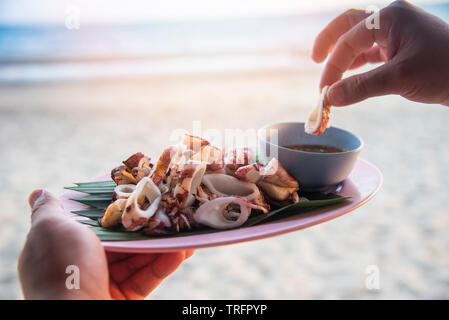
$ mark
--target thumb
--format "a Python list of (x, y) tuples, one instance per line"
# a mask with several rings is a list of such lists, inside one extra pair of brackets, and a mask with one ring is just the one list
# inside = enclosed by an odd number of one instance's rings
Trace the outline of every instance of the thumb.
[(59, 199), (49, 192), (45, 190), (34, 190), (30, 195), (28, 201), (32, 210), (31, 215), (32, 224), (39, 220), (48, 218), (57, 217), (65, 217), (63, 207)]
[(387, 63), (379, 67), (370, 71), (352, 76), (338, 81), (330, 86), (327, 95), (328, 100), (332, 106), (345, 106), (359, 102), (371, 97), (397, 93), (399, 85), (392, 63)]

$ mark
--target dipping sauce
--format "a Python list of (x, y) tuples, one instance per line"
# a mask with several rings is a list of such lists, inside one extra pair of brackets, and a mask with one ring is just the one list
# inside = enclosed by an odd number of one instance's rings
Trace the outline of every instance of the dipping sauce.
[(286, 148), (303, 151), (305, 152), (324, 153), (333, 153), (346, 152), (346, 150), (337, 147), (324, 145), (304, 144), (299, 144), (297, 145), (289, 145), (283, 146)]

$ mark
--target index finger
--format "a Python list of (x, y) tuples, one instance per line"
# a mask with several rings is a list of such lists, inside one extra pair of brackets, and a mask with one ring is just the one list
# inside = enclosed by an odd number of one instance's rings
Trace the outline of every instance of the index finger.
[(313, 50), (312, 59), (317, 62), (322, 62), (328, 56), (329, 52), (341, 36), (353, 27), (358, 23), (363, 20), (371, 14), (369, 14), (362, 10), (354, 9), (349, 9), (337, 17), (333, 20), (320, 32), (316, 38), (314, 43)]
[(342, 78), (343, 73), (350, 68), (357, 56), (374, 46), (372, 45), (376, 43), (385, 47), (386, 43), (388, 26), (388, 20), (385, 16), (378, 18), (382, 20), (379, 28), (368, 28), (367, 26), (366, 19), (361, 21), (350, 30), (340, 37), (332, 53), (327, 62), (322, 75), (320, 83), (320, 89), (327, 85), (330, 85)]

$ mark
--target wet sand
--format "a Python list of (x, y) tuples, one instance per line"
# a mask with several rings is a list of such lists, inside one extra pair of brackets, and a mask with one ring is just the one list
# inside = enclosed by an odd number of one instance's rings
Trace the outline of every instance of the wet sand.
[[(441, 106), (416, 104), (399, 97), (381, 97), (363, 102), (348, 108), (334, 109), (332, 124), (352, 131), (364, 138), (365, 146), (361, 156), (377, 165), (384, 174), (384, 186), (376, 197), (366, 205), (347, 215), (327, 223), (294, 233), (249, 243), (199, 250), (149, 297), (157, 299), (325, 299), (449, 298), (449, 211), (446, 204), (449, 184), (449, 147), (446, 140), (449, 135), (449, 108)], [(193, 120), (201, 120), (204, 128), (256, 128), (274, 121), (302, 121), (316, 101), (319, 74), (316, 70), (304, 73), (282, 72), (205, 76), (191, 76), (113, 81), (1, 86), (0, 90), (1, 202), (3, 206), (0, 217), (0, 299), (21, 298), (16, 269), (17, 258), (29, 226), (29, 210), (26, 202), (27, 196), (34, 188), (43, 187), (61, 195), (63, 186), (106, 173), (130, 154), (140, 150), (156, 158), (167, 143), (167, 138), (173, 128), (191, 129)], [(368, 290), (365, 285), (368, 265), (378, 265), (380, 273), (380, 290)]]

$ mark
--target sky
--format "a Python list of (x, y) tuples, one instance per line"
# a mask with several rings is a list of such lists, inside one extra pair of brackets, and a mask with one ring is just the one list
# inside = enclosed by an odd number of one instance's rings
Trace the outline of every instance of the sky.
[[(384, 6), (392, 1), (374, 0), (258, 0), (128, 0), (124, 1), (112, 0), (0, 0), (0, 24), (63, 24), (67, 15), (73, 12), (73, 8), (79, 11), (83, 24), (126, 24), (139, 22), (202, 19), (206, 18), (210, 19), (234, 17), (257, 16), (267, 16), (306, 13), (312, 13), (352, 7), (365, 8), (370, 5)], [(437, 0), (417, 0), (415, 4), (442, 2)]]

